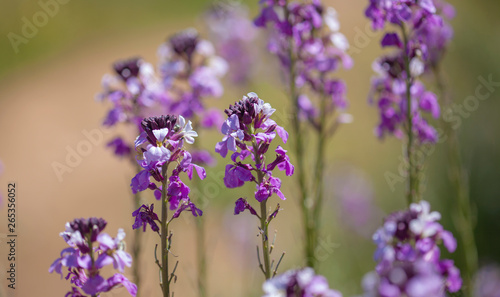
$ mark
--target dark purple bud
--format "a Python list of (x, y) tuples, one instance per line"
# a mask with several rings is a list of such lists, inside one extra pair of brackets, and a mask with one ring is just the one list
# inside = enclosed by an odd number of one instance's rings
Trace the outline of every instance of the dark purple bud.
[(171, 136), (174, 132), (174, 128), (177, 120), (177, 117), (173, 115), (164, 115), (160, 116), (146, 118), (141, 122), (141, 126), (146, 133), (148, 141), (152, 144), (156, 145), (157, 140), (152, 131), (165, 128), (168, 128), (169, 132), (167, 138)]
[(124, 80), (122, 81), (126, 81), (130, 78), (138, 76), (140, 68), (141, 58), (137, 57), (136, 58), (132, 58), (127, 60), (123, 60), (116, 62), (113, 66), (115, 72)]
[(95, 241), (98, 234), (106, 227), (107, 223), (104, 219), (92, 217), (87, 219), (84, 218), (76, 219), (72, 222), (70, 222), (70, 227), (74, 230), (79, 231), (84, 238), (91, 233), (91, 241)]
[(198, 32), (194, 29), (188, 29), (178, 33), (170, 38), (170, 42), (174, 51), (181, 56), (185, 56), (189, 62), (190, 61), (198, 43), (198, 37), (199, 39)]

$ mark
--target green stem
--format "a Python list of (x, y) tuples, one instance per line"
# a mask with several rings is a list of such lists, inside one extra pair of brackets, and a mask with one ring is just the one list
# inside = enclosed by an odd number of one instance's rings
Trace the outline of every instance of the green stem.
[(408, 206), (417, 200), (416, 194), (417, 190), (415, 186), (417, 182), (416, 177), (417, 179), (416, 173), (417, 173), (415, 164), (413, 164), (413, 135), (412, 110), (411, 89), (412, 83), (410, 69), (410, 63), (408, 53), (408, 37), (405, 28), (404, 23), (401, 23), (401, 27), (403, 38), (404, 46), (403, 50), (404, 52), (404, 57), (406, 76), (406, 88), (407, 110), (408, 137), (407, 152), (407, 157), (409, 166), (408, 173), (408, 187), (407, 200)]
[[(132, 254), (133, 260), (135, 264), (133, 266), (133, 270), (134, 282), (138, 288), (136, 297), (140, 297), (140, 290), (141, 286), (140, 285), (141, 281), (140, 266), (141, 261), (140, 258), (142, 247), (142, 242), (143, 232), (141, 228), (139, 228), (134, 231), (134, 239), (132, 243)], [(138, 209), (142, 205), (142, 201), (141, 196), (139, 191), (134, 195), (133, 202), (134, 210)], [(138, 173), (141, 169), (135, 161), (136, 165), (136, 173)]]
[[(300, 109), (295, 81), (295, 68), (296, 60), (293, 49), (293, 41), (290, 37), (289, 42), (289, 51), (290, 67), (289, 71), (290, 89), (290, 97), (292, 105), (292, 125), (295, 138), (294, 147), (293, 147), (296, 159), (295, 163), (297, 180), (299, 185), (301, 209), (303, 221), (305, 237), (304, 246), (304, 250), (307, 266), (314, 267), (315, 265), (314, 249), (316, 244), (314, 223), (310, 220), (310, 209), (311, 207), (310, 198), (308, 194), (305, 171), (304, 160), (305, 156), (304, 151), (304, 147), (299, 116)], [(285, 4), (285, 19), (289, 19), (289, 12)]]
[[(268, 236), (267, 213), (267, 199), (260, 202), (260, 219), (262, 235), (262, 251), (264, 262), (264, 272), (266, 280), (271, 278), (270, 257), (269, 243)], [(263, 161), (258, 153), (258, 147), (256, 142), (254, 138), (253, 145), (255, 160), (258, 169)], [(257, 171), (257, 179), (258, 185), (262, 184), (264, 177), (264, 173), (259, 168)]]
[[(462, 269), (464, 284), (463, 289), (466, 291), (468, 296), (472, 296), (472, 278), (476, 272), (478, 267), (478, 254), (474, 234), (474, 218), (471, 210), (472, 206), (469, 193), (469, 180), (467, 172), (462, 163), (462, 159), (460, 153), (460, 145), (456, 129), (453, 129), (448, 122), (442, 120), (442, 124), (449, 139), (447, 149), (448, 149), (449, 175), (449, 179), (455, 188), (458, 201), (455, 205), (454, 209), (455, 215), (455, 220), (453, 220), (455, 227), (459, 232), (464, 252), (465, 264), (465, 269)], [(447, 110), (452, 105), (453, 101), (447, 92), (442, 74), (437, 67), (433, 68), (438, 90), (444, 102), (444, 110)]]
[(162, 211), (161, 212), (161, 258), (162, 260), (161, 269), (162, 285), (163, 297), (169, 297), (170, 293), (170, 288), (168, 270), (168, 257), (169, 249), (167, 240), (168, 232), (168, 223), (167, 190), (167, 183), (168, 179), (167, 176), (168, 162), (162, 166), (162, 174), (164, 179), (162, 183), (161, 204)]
[[(325, 152), (327, 141), (327, 135), (328, 131), (327, 124), (327, 97), (322, 96), (320, 104), (320, 120), (318, 130), (317, 148), (314, 180), (314, 187), (313, 187), (315, 195), (313, 213), (313, 236), (311, 244), (313, 247), (316, 246), (318, 234), (321, 226), (320, 227), (321, 222), (320, 218), (323, 201), (323, 182), (325, 158)], [(312, 261), (311, 267), (315, 268), (316, 261)]]

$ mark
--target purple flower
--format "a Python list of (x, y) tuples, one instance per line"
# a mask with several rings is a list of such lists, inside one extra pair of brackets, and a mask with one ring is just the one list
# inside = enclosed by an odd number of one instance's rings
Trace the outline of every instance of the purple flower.
[(49, 269), (49, 273), (55, 272), (63, 275), (62, 270), (63, 266), (68, 268), (68, 273), (65, 278), (71, 282), (74, 287), (64, 296), (73, 296), (75, 297), (84, 296), (81, 292), (90, 295), (98, 295), (101, 293), (107, 292), (116, 287), (121, 285), (126, 286), (132, 296), (136, 296), (137, 290), (136, 286), (130, 282), (122, 274), (116, 274), (111, 278), (106, 280), (100, 275), (100, 271), (103, 267), (111, 264), (122, 273), (125, 266), (131, 267), (132, 257), (124, 251), (124, 241), (125, 233), (119, 228), (117, 238), (112, 238), (107, 234), (102, 232), (107, 223), (103, 219), (93, 218), (85, 219), (81, 218), (73, 221), (66, 224), (66, 231), (61, 233), (62, 238), (71, 246), (62, 251), (60, 257), (53, 262)]
[(329, 288), (328, 282), (324, 276), (316, 275), (313, 269), (308, 267), (300, 270), (290, 270), (266, 281), (263, 285), (264, 297), (275, 297), (279, 296), (294, 297), (302, 296), (313, 297), (311, 296), (320, 297), (342, 297), (341, 293), (335, 290)]
[(255, 197), (257, 201), (261, 202), (269, 198), (274, 193), (278, 195), (282, 200), (286, 200), (286, 199), (284, 195), (280, 190), (281, 186), (281, 179), (270, 176), (268, 179), (264, 180), (264, 182), (259, 185), (257, 185), (257, 190), (255, 193)]
[(103, 253), (97, 258), (96, 263), (96, 267), (103, 267), (109, 264), (110, 262), (113, 263), (113, 267), (121, 272), (125, 271), (124, 270), (125, 266), (130, 267), (132, 263), (132, 257), (122, 249), (122, 244), (125, 237), (125, 233), (123, 229), (119, 229), (117, 237), (113, 239), (108, 234), (102, 233), (97, 237), (97, 240), (100, 244), (101, 250)]
[(294, 167), (290, 162), (288, 155), (286, 155), (287, 151), (285, 150), (280, 146), (278, 146), (276, 150), (276, 158), (272, 163), (268, 164), (267, 169), (269, 171), (271, 171), (277, 166), (279, 170), (284, 171), (285, 171), (286, 175), (289, 176), (293, 175), (294, 171)]
[(444, 230), (438, 222), (441, 217), (439, 213), (434, 211), (431, 212), (429, 202), (422, 201), (411, 205), (409, 210), (397, 212), (389, 215), (385, 220), (384, 226), (374, 234), (373, 239), (377, 246), (375, 257), (378, 263), (376, 267), (377, 276), (376, 280), (368, 281), (371, 285), (365, 287), (365, 296), (445, 296), (445, 291), (456, 292), (461, 288), (462, 282), (459, 271), (454, 265), (452, 260), (440, 260), (440, 251), (438, 245), (442, 239), (446, 248), (452, 253), (456, 247), (456, 243), (450, 232)]
[(495, 264), (490, 264), (479, 269), (475, 276), (474, 281), (474, 291), (473, 296), (478, 297), (500, 297), (500, 268)]
[(252, 74), (252, 67), (256, 57), (252, 48), (254, 42), (256, 37), (256, 31), (252, 23), (248, 18), (248, 12), (246, 7), (238, 3), (234, 3), (231, 5), (215, 5), (206, 13), (205, 18), (210, 34), (211, 38), (214, 42), (218, 53), (228, 62), (230, 69), (229, 73), (231, 81), (237, 83), (246, 83)]
[[(346, 87), (344, 82), (332, 76), (342, 66), (347, 69), (352, 68), (352, 60), (347, 53), (349, 46), (347, 39), (341, 32), (337, 12), (331, 7), (326, 8), (318, 1), (304, 2), (261, 1), (261, 14), (253, 21), (256, 26), (270, 30), (268, 46), (269, 51), (276, 55), (281, 63), (282, 69), (289, 83), (294, 80), (298, 93), (296, 105), (300, 107), (299, 118), (307, 119), (314, 128), (318, 129), (321, 122), (318, 118), (319, 114), (316, 107), (304, 92), (308, 91), (320, 98), (329, 97), (333, 99), (323, 108), (328, 116), (332, 116), (335, 109), (343, 109), (347, 108)], [(293, 66), (295, 77), (288, 77)]]
[(109, 142), (108, 141), (107, 147), (109, 147), (113, 149), (114, 150), (114, 154), (120, 157), (129, 157), (131, 153), (132, 149), (121, 137), (117, 137)]
[(172, 219), (179, 217), (181, 213), (185, 210), (187, 210), (191, 211), (194, 217), (200, 216), (204, 213), (202, 211), (195, 206), (195, 204), (188, 200), (182, 200), (180, 204), (180, 205), (175, 212), (172, 217)]
[[(254, 93), (249, 93), (241, 99), (224, 111), (228, 117), (221, 130), (225, 135), (222, 142), (217, 143), (216, 151), (225, 157), (228, 148), (235, 152), (231, 156), (232, 163), (228, 164), (225, 169), (224, 183), (227, 188), (234, 188), (243, 186), (245, 182), (252, 181), (257, 183), (257, 188), (254, 194), (257, 201), (262, 202), (275, 194), (285, 201), (285, 197), (281, 190), (281, 180), (272, 176), (272, 172), (276, 167), (285, 172), (288, 177), (294, 173), (294, 167), (291, 163), (286, 151), (280, 145), (276, 150), (276, 158), (273, 162), (266, 165), (264, 156), (277, 134), (286, 143), (289, 134), (271, 118), (276, 109), (272, 108), (270, 104), (265, 102)], [(253, 211), (245, 200), (241, 197), (236, 203), (235, 214), (239, 213), (248, 208), (253, 215)], [(250, 155), (252, 160), (247, 160)]]
[[(408, 122), (408, 101), (405, 84), (407, 78), (411, 76), (411, 99), (412, 133), (416, 135), (419, 143), (436, 143), (438, 139), (437, 131), (424, 119), (424, 113), (429, 113), (435, 118), (439, 118), (440, 110), (436, 95), (425, 90), (424, 86), (418, 81), (419, 76), (436, 68), (443, 55), (452, 36), (452, 30), (448, 23), (443, 22), (443, 16), (449, 19), (453, 17), (453, 8), (443, 0), (407, 1), (389, 1), (371, 0), (365, 12), (366, 16), (372, 20), (372, 25), (375, 30), (383, 29), (386, 23), (396, 24), (405, 30), (407, 38), (403, 39), (398, 33), (386, 33), (382, 41), (382, 46), (393, 46), (397, 48), (396, 53), (382, 58), (375, 64), (374, 69), (380, 76), (372, 81), (372, 93), (370, 101), (377, 100), (380, 116), (380, 122), (375, 133), (382, 138), (386, 133), (401, 138)], [(409, 66), (404, 62), (409, 60)]]
[(252, 215), (254, 215), (258, 216), (258, 215), (254, 208), (243, 198), (239, 198), (235, 203), (234, 214), (237, 215), (242, 212), (246, 209), (248, 209)]
[(155, 232), (159, 232), (159, 228), (155, 221), (159, 221), (159, 219), (157, 215), (154, 211), (154, 203), (149, 206), (143, 205), (136, 210), (132, 213), (132, 216), (135, 217), (135, 222), (133, 225), (133, 229), (136, 229), (142, 227), (144, 232), (146, 229), (147, 225), (150, 225), (151, 229)]
[(239, 120), (237, 115), (232, 115), (224, 122), (221, 128), (221, 131), (225, 136), (222, 141), (217, 143), (216, 147), (215, 152), (220, 154), (224, 158), (227, 156), (228, 149), (234, 152), (238, 151), (237, 150), (236, 143), (236, 138), (243, 140), (244, 134), (239, 125)]
[(243, 164), (237, 165), (228, 164), (226, 166), (224, 179), (224, 183), (227, 188), (234, 188), (243, 186), (245, 182), (254, 180), (255, 179), (252, 174), (251, 169), (248, 169), (248, 166), (244, 166)]

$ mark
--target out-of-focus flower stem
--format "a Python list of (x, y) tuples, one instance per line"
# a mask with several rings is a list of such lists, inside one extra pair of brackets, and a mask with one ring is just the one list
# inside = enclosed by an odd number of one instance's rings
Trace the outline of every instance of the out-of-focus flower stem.
[(401, 24), (401, 28), (403, 39), (403, 44), (404, 58), (406, 77), (406, 88), (407, 110), (407, 114), (408, 128), (407, 133), (408, 139), (407, 148), (408, 174), (408, 185), (407, 200), (408, 206), (412, 203), (419, 200), (417, 196), (418, 189), (416, 188), (418, 175), (417, 168), (416, 164), (413, 164), (413, 133), (412, 110), (411, 89), (412, 85), (412, 81), (411, 77), (409, 56), (408, 49), (408, 38), (405, 26), (403, 22)]
[(162, 281), (161, 288), (162, 286), (163, 297), (170, 297), (170, 289), (168, 269), (168, 255), (169, 251), (168, 240), (168, 226), (167, 221), (168, 223), (167, 190), (167, 184), (168, 180), (167, 175), (168, 163), (165, 163), (162, 168), (162, 173), (163, 179), (162, 183), (161, 200), (162, 211), (161, 212), (161, 260), (161, 275)]
[[(198, 273), (197, 280), (199, 297), (207, 297), (207, 268), (205, 238), (205, 221), (203, 216), (195, 217), (196, 225), (196, 239), (197, 241), (196, 248), (198, 267), (197, 273)], [(199, 196), (196, 204), (202, 205), (202, 193), (198, 179), (194, 179), (193, 182), (195, 188), (198, 189)], [(192, 119), (194, 127), (200, 127), (199, 118), (195, 115)], [(193, 146), (195, 150), (199, 148), (199, 142), (195, 142)]]
[[(466, 293), (466, 296), (472, 296), (473, 291), (472, 284), (472, 278), (475, 274), (478, 267), (478, 257), (477, 248), (474, 235), (475, 219), (472, 211), (473, 206), (470, 200), (469, 183), (469, 179), (467, 171), (463, 165), (460, 150), (460, 144), (456, 130), (451, 127), (450, 123), (442, 120), (442, 124), (445, 132), (448, 138), (448, 173), (450, 181), (454, 187), (458, 199), (458, 203), (452, 203), (455, 205), (454, 210), (455, 214), (453, 220), (455, 227), (459, 232), (461, 240), (463, 245), (465, 261), (465, 266), (461, 271), (463, 275), (464, 284), (463, 289)], [(450, 108), (453, 102), (452, 97), (448, 94), (442, 73), (437, 65), (433, 69), (438, 91), (443, 99), (445, 111)]]
[[(328, 137), (327, 116), (327, 97), (323, 95), (320, 104), (320, 112), (318, 132), (316, 159), (314, 180), (314, 191), (315, 195), (314, 199), (313, 216), (313, 235), (312, 250), (314, 253), (314, 247), (317, 241), (318, 233), (320, 229), (321, 219), (321, 210), (323, 202), (323, 184), (325, 158), (325, 151)], [(315, 261), (311, 259), (313, 266)]]
[[(289, 51), (290, 65), (289, 82), (290, 84), (289, 89), (292, 106), (292, 120), (293, 130), (295, 134), (294, 151), (296, 159), (297, 178), (299, 186), (300, 196), (300, 208), (302, 212), (305, 238), (304, 243), (304, 250), (306, 261), (306, 265), (314, 269), (316, 265), (314, 254), (314, 249), (316, 245), (316, 232), (314, 224), (310, 217), (310, 210), (312, 206), (311, 197), (308, 197), (307, 183), (306, 179), (304, 161), (304, 147), (299, 116), (300, 109), (296, 87), (295, 78), (295, 55), (293, 51), (293, 39), (289, 38)], [(288, 9), (285, 9), (285, 19), (289, 20), (289, 13)]]

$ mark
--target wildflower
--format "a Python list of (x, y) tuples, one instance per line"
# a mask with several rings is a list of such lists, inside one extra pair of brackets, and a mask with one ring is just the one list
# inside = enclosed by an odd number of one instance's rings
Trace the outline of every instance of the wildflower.
[(69, 279), (73, 286), (66, 296), (80, 297), (84, 294), (93, 295), (108, 292), (115, 288), (124, 286), (132, 296), (136, 296), (138, 288), (125, 277), (118, 273), (107, 279), (103, 278), (100, 271), (103, 267), (113, 264), (113, 267), (123, 273), (125, 266), (130, 267), (132, 263), (132, 257), (124, 251), (124, 246), (123, 242), (125, 235), (123, 229), (118, 229), (118, 235), (114, 238), (103, 232), (107, 223), (104, 219), (93, 218), (85, 219), (81, 218), (73, 221), (66, 224), (66, 230), (60, 234), (70, 247), (62, 250), (60, 257), (53, 262), (49, 269), (49, 273), (56, 272), (63, 276), (63, 272), (62, 267), (67, 267), (68, 271), (66, 279)]

